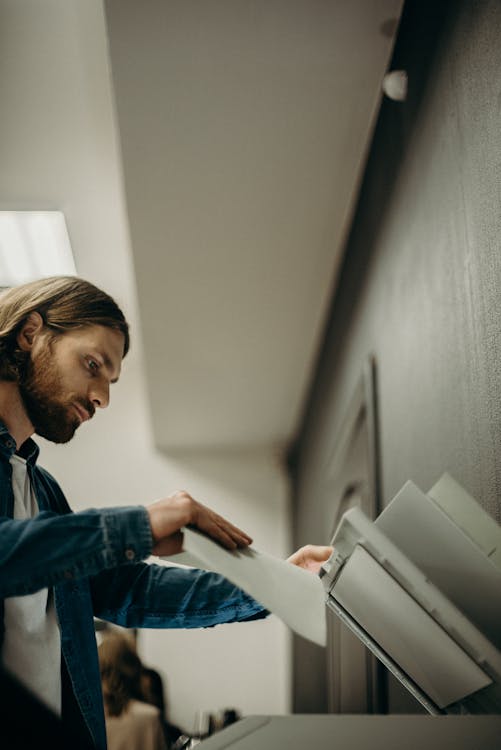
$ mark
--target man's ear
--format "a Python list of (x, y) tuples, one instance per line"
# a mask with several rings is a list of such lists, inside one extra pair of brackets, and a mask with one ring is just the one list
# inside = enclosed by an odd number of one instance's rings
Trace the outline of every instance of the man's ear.
[(29, 351), (32, 349), (35, 339), (42, 331), (44, 326), (44, 322), (41, 316), (38, 312), (34, 311), (27, 318), (20, 329), (17, 336), (17, 342), (22, 351)]

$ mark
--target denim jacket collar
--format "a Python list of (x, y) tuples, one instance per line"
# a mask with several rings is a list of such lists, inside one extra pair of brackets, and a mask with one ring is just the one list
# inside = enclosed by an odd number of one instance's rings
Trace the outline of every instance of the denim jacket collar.
[[(8, 460), (16, 451), (16, 443), (14, 439), (10, 434), (7, 428), (0, 419), (0, 451)], [(33, 466), (36, 462), (40, 451), (39, 446), (29, 437), (22, 445), (17, 453), (25, 459), (26, 459), (27, 463)]]

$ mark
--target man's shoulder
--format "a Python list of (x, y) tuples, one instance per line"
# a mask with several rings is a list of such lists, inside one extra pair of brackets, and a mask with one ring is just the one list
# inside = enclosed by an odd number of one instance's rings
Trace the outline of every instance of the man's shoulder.
[(52, 489), (56, 489), (62, 493), (62, 490), (58, 482), (54, 476), (46, 469), (38, 464), (35, 467), (35, 471), (39, 478), (48, 486)]
[(38, 464), (35, 467), (35, 472), (39, 481), (47, 495), (51, 505), (55, 503), (57, 507), (53, 508), (59, 512), (64, 513), (70, 512), (70, 507), (62, 489), (57, 481), (51, 473), (46, 469)]

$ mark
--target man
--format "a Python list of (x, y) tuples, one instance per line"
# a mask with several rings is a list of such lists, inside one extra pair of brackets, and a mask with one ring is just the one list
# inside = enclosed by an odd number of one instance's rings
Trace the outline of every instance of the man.
[[(218, 575), (197, 570), (151, 565), (141, 562), (151, 555), (168, 555), (182, 550), (182, 526), (193, 525), (229, 549), (248, 546), (252, 541), (247, 534), (182, 491), (148, 505), (94, 509), (73, 513), (55, 479), (37, 465), (39, 449), (30, 437), (35, 433), (58, 444), (70, 441), (79, 425), (109, 404), (110, 386), (119, 379), (122, 360), (129, 348), (128, 324), (114, 300), (91, 284), (75, 277), (53, 277), (14, 288), (0, 296), (0, 601), (0, 641), (3, 666), (47, 706), (98, 750), (106, 748), (105, 728), (93, 616), (127, 627), (201, 627), (265, 617), (267, 613), (256, 601)], [(305, 547), (288, 559), (315, 572), (332, 551), (327, 547)]]

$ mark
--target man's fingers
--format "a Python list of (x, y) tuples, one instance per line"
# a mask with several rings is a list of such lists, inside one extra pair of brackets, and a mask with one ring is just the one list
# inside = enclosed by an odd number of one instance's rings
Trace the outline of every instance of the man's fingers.
[(237, 527), (232, 524), (229, 524), (230, 529), (232, 535), (238, 543), (240, 541), (244, 545), (248, 545), (252, 543), (253, 539), (241, 529)]
[(245, 547), (252, 543), (252, 538), (242, 530), (237, 527), (218, 514), (203, 506), (199, 506), (197, 515), (194, 526), (219, 542), (225, 547), (230, 549), (234, 549), (238, 547)]
[(206, 527), (201, 529), (225, 547), (231, 550), (248, 546), (252, 540), (249, 536), (230, 524), (220, 517), (210, 518), (209, 522)]
[(289, 562), (312, 572), (318, 573), (322, 564), (332, 555), (333, 548), (329, 546), (306, 545), (295, 552), (288, 559)]
[(332, 553), (333, 549), (331, 546), (323, 546), (307, 545), (305, 552), (305, 555), (311, 559), (320, 562), (324, 562), (329, 558)]
[(238, 547), (242, 547), (247, 546), (253, 542), (252, 538), (240, 530), (235, 527), (231, 526), (230, 528), (224, 527), (224, 532), (235, 542)]
[(215, 527), (212, 535), (214, 539), (220, 543), (226, 548), (232, 550), (236, 549), (238, 546), (237, 542), (233, 539), (231, 535), (229, 534), (223, 529), (219, 527)]

